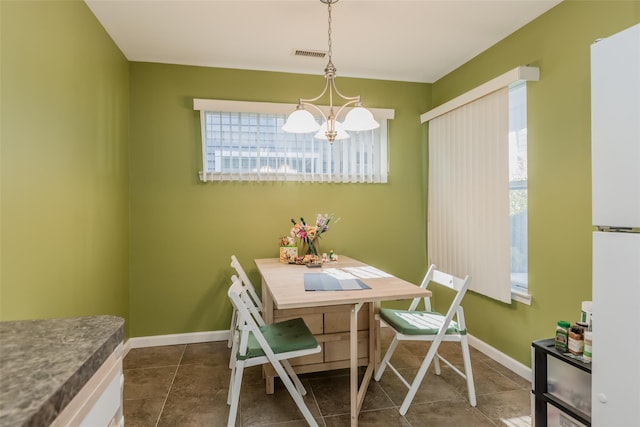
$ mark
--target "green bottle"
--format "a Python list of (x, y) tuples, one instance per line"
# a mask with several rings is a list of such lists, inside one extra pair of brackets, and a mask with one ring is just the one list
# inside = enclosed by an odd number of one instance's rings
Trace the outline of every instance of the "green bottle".
[(566, 352), (568, 349), (568, 340), (570, 323), (562, 320), (557, 322), (556, 332), (555, 339), (555, 345), (556, 349), (562, 352)]

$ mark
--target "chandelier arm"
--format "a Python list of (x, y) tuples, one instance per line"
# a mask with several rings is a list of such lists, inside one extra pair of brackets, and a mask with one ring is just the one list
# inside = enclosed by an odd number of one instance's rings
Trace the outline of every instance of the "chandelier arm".
[(316, 99), (318, 98), (315, 98), (310, 100), (300, 99), (299, 102), (300, 105), (305, 106), (313, 107), (316, 111), (320, 113), (325, 122), (326, 120), (327, 122), (327, 118), (323, 111), (317, 106), (310, 102), (308, 102)]
[(339, 108), (335, 115), (336, 118), (339, 117), (340, 113), (347, 107), (353, 104), (355, 104), (356, 107), (360, 101), (359, 97), (354, 97), (354, 98), (350, 100), (343, 105)]
[(325, 86), (321, 93), (317, 96), (313, 98), (299, 98), (299, 102), (300, 104), (313, 105), (312, 102), (316, 101), (322, 97), (323, 97), (329, 87), (329, 80), (327, 80), (325, 84)]
[(332, 88), (339, 96), (345, 100), (350, 101), (355, 101), (360, 102), (360, 96), (346, 96), (341, 93), (337, 88), (334, 79), (331, 79), (331, 86)]

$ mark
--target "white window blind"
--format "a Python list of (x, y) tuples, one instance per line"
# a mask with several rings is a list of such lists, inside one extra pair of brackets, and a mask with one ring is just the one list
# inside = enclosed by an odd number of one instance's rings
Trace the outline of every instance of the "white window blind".
[(292, 134), (281, 131), (287, 115), (295, 107), (288, 104), (257, 103), (232, 101), (194, 100), (194, 109), (200, 110), (203, 169), (199, 174), (202, 181), (227, 180), (328, 182), (357, 183), (387, 183), (387, 119), (393, 118), (393, 110), (371, 110), (381, 125), (377, 130), (361, 132), (349, 132), (350, 138), (333, 142), (315, 138), (313, 134)]
[(470, 289), (503, 302), (511, 302), (509, 203), (509, 154), (508, 150), (509, 116), (508, 87), (499, 90), (430, 120), (429, 131), (428, 250), (430, 261), (443, 270), (459, 276), (469, 274), (472, 278)]

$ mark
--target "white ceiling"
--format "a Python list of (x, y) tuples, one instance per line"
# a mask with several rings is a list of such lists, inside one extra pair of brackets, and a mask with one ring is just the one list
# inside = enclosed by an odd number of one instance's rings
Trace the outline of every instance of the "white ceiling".
[[(133, 61), (286, 72), (322, 75), (327, 59), (292, 56), (293, 49), (326, 51), (328, 47), (328, 7), (318, 0), (84, 0), (129, 61)], [(341, 0), (332, 6), (333, 61), (339, 76), (431, 83), (455, 69), (556, 5), (562, 0)]]

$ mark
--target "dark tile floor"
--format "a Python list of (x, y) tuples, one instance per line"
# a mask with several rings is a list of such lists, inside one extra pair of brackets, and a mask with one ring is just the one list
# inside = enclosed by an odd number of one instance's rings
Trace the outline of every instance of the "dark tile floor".
[[(168, 426), (226, 426), (228, 414), (226, 402), (230, 372), (228, 365), (230, 352), (225, 341), (194, 344), (131, 349), (124, 360), (124, 403), (125, 425), (129, 427)], [(431, 368), (405, 417), (399, 414), (398, 409), (406, 393), (406, 387), (389, 371), (385, 372), (380, 382), (371, 380), (359, 419), (359, 426), (445, 427), (490, 426), (522, 427), (530, 425), (530, 383), (478, 351), (471, 349), (477, 400), (475, 409), (468, 404), (465, 384), (462, 378), (443, 365), (441, 377), (436, 376)], [(302, 427), (307, 425), (284, 386), (276, 379), (276, 392), (266, 396), (259, 366), (245, 370), (236, 427), (265, 426)], [(305, 400), (321, 427), (349, 426), (349, 382), (348, 369), (299, 376), (308, 390)], [(410, 375), (415, 372), (428, 348), (428, 344), (402, 343), (391, 362), (405, 374)], [(440, 353), (456, 365), (461, 365), (461, 356), (458, 343), (442, 343)], [(383, 328), (382, 352), (386, 350), (390, 337), (389, 329)]]

